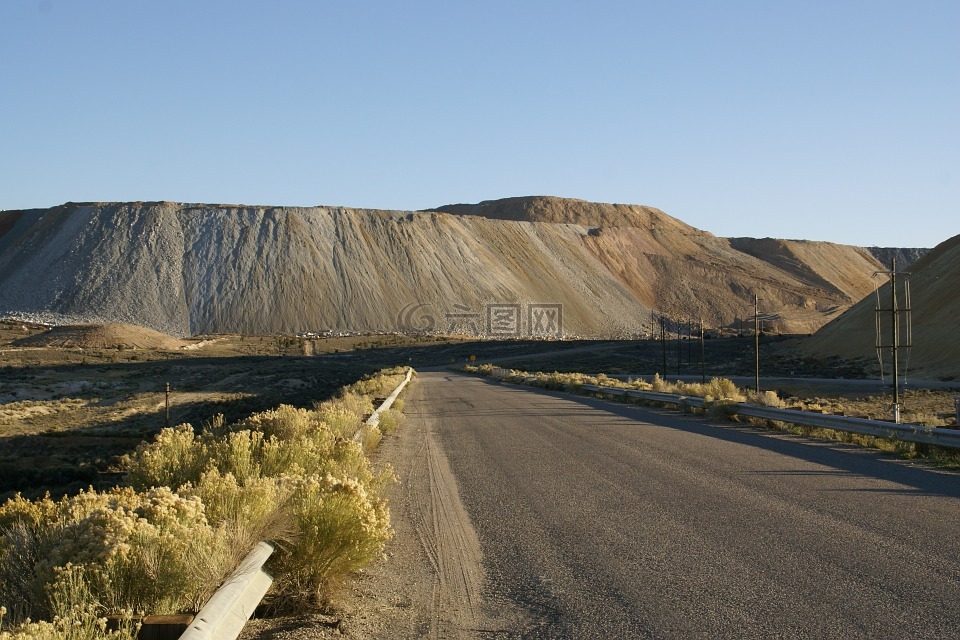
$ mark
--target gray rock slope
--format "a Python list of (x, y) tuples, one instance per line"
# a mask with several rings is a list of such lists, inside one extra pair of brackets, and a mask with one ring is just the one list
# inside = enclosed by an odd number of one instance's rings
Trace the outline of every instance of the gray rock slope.
[[(651, 208), (632, 226), (629, 218), (618, 227), (595, 227), (586, 219), (582, 223), (536, 222), (437, 212), (384, 211), (322, 207), (310, 208), (156, 203), (67, 204), (50, 209), (0, 212), (0, 313), (50, 314), (136, 324), (179, 336), (203, 333), (289, 333), (324, 329), (362, 331), (426, 329), (525, 335), (537, 328), (548, 334), (558, 328), (540, 305), (562, 305), (561, 329), (566, 335), (603, 336), (637, 332), (649, 321), (651, 309), (661, 308), (716, 324), (732, 322), (734, 312), (749, 312), (754, 292), (769, 292), (768, 298), (785, 306), (779, 312), (785, 330), (812, 331), (872, 290), (869, 276), (879, 265), (865, 250), (837, 245), (770, 243), (770, 254), (741, 239), (735, 243), (695, 229)], [(550, 206), (563, 207), (562, 200), (553, 199)]]

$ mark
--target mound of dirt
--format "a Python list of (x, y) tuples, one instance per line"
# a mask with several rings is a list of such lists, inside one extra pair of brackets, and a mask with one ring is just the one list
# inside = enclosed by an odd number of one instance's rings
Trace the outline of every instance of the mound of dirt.
[(676, 232), (691, 233), (705, 233), (690, 226), (656, 208), (642, 205), (595, 203), (577, 199), (546, 196), (525, 196), (486, 201), (475, 204), (454, 204), (437, 207), (434, 211), (459, 215), (474, 215), (497, 220), (567, 224), (598, 227), (633, 227), (669, 229)]
[(58, 326), (39, 334), (14, 341), (15, 346), (44, 347), (95, 348), (93, 349), (118, 348), (154, 350), (177, 350), (191, 343), (151, 329), (127, 324), (112, 323), (108, 324), (71, 325)]
[(431, 331), (496, 336), (556, 335), (616, 338), (653, 331), (652, 309), (676, 319), (702, 318), (707, 327), (736, 326), (753, 313), (754, 295), (761, 299), (761, 311), (777, 317), (770, 329), (782, 333), (811, 333), (874, 290), (869, 275), (882, 267), (866, 249), (816, 242), (720, 238), (690, 226), (654, 208), (547, 197), (532, 197), (441, 207), (442, 212), (383, 211), (326, 207), (264, 207), (157, 202), (69, 204), (44, 210), (0, 213), (0, 314), (58, 314), (84, 322), (121, 322), (148, 327), (179, 337), (201, 334), (289, 334), (311, 331)]
[[(908, 376), (937, 377), (945, 380), (960, 379), (960, 342), (957, 338), (957, 319), (960, 314), (960, 240), (960, 234), (940, 244), (910, 267), (910, 281), (913, 330), (913, 349), (902, 351), (901, 364), (908, 364)], [(864, 358), (876, 360), (876, 296), (870, 295), (838, 318), (823, 327), (799, 348), (806, 352), (818, 356), (838, 356), (849, 359)], [(888, 282), (878, 291), (882, 307), (889, 308), (891, 296)], [(905, 307), (901, 287), (898, 286), (899, 304)], [(885, 314), (881, 314), (885, 334), (889, 325)], [(885, 357), (885, 370), (889, 373), (889, 352)], [(883, 341), (889, 343), (888, 337), (884, 335)]]

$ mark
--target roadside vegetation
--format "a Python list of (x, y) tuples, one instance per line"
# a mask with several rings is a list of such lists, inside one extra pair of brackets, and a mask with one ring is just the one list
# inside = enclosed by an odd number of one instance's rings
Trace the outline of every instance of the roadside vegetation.
[[(676, 394), (703, 398), (709, 402), (721, 404), (726, 403), (748, 402), (765, 406), (782, 407), (782, 402), (775, 392), (769, 391), (757, 394), (753, 391), (740, 388), (728, 379), (720, 378), (712, 378), (708, 383), (671, 382), (663, 379), (657, 374), (650, 382), (640, 379), (619, 380), (603, 374), (591, 375), (579, 373), (550, 373), (509, 370), (504, 378), (510, 381), (524, 382), (545, 388), (579, 391), (584, 384)], [(488, 364), (483, 364), (476, 366), (467, 366), (462, 369), (466, 372), (486, 376), (492, 375), (495, 366)]]
[[(135, 615), (195, 612), (258, 540), (273, 540), (278, 547), (268, 566), (276, 579), (271, 594), (274, 608), (301, 609), (322, 603), (336, 583), (379, 556), (392, 533), (383, 490), (393, 480), (392, 469), (374, 471), (366, 454), (379, 440), (382, 429), (362, 424), (374, 408), (374, 400), (386, 396), (401, 381), (406, 370), (394, 369), (371, 376), (342, 389), (334, 398), (307, 409), (283, 405), (229, 424), (220, 415), (198, 430), (189, 424), (163, 429), (153, 442), (143, 443), (123, 460), (127, 472), (121, 485), (102, 492), (92, 489), (59, 498), (26, 499), (18, 495), (0, 506), (0, 599), (4, 640), (59, 638), (132, 638), (136, 632)], [(397, 405), (381, 423), (384, 429), (395, 429), (403, 417)], [(107, 615), (118, 621), (108, 631)]]
[[(782, 398), (774, 391), (757, 392), (737, 386), (729, 379), (715, 378), (706, 383), (676, 382), (665, 381), (656, 375), (650, 380), (612, 378), (602, 374), (525, 372), (516, 370), (502, 370), (505, 380), (551, 389), (579, 392), (584, 384), (675, 394), (703, 398), (708, 404), (703, 411), (710, 416), (805, 436), (831, 440), (873, 448), (909, 459), (922, 459), (943, 468), (960, 470), (960, 454), (952, 449), (840, 431), (735, 415), (727, 408), (734, 403), (745, 403), (778, 408), (786, 408), (883, 420), (889, 407), (890, 398), (880, 397), (858, 398)], [(926, 397), (921, 409), (903, 411), (903, 421), (920, 426), (958, 428), (953, 412), (942, 410), (950, 407), (952, 399), (948, 393), (913, 392)], [(495, 368), (493, 364), (465, 365), (462, 371), (483, 376), (491, 376)], [(941, 411), (929, 410), (931, 397), (938, 400)], [(642, 404), (658, 403), (629, 397), (626, 401)]]

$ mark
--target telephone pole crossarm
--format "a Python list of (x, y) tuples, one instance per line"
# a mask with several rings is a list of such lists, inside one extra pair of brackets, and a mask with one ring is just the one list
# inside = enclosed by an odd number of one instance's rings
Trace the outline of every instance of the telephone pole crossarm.
[[(895, 424), (900, 422), (901, 403), (900, 392), (899, 349), (912, 347), (912, 325), (909, 280), (910, 272), (897, 272), (896, 258), (892, 258), (890, 271), (878, 271), (873, 274), (888, 277), (890, 282), (890, 308), (882, 308), (880, 301), (879, 288), (877, 289), (876, 324), (876, 347), (882, 370), (882, 352), (890, 349), (892, 359), (893, 417)], [(889, 343), (883, 338), (882, 319), (885, 313), (890, 313)], [(897, 276), (901, 276), (904, 295), (904, 307), (900, 306), (897, 291)]]

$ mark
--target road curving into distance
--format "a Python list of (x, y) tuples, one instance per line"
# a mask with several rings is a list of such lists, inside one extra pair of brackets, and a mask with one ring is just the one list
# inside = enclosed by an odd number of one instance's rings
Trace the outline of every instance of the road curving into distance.
[[(688, 417), (666, 410), (649, 409), (507, 385), (449, 372), (423, 372), (407, 408), (411, 428), (419, 424), (454, 479), (455, 488), (431, 494), (446, 496), (436, 512), (463, 509), (473, 530), (456, 535), (478, 541), (480, 550), (458, 558), (458, 544), (446, 545), (447, 567), (480, 580), (481, 604), (470, 588), (470, 602), (458, 604), (448, 595), (433, 598), (446, 609), (468, 608), (470, 615), (448, 618), (463, 625), (432, 630), (443, 637), (724, 638), (763, 637), (843, 638), (862, 637), (952, 637), (960, 626), (960, 477), (885, 457), (873, 451)], [(429, 484), (437, 474), (422, 473), (416, 482)], [(411, 492), (429, 501), (430, 487)]]

